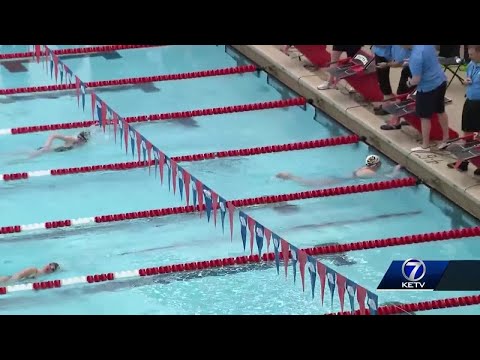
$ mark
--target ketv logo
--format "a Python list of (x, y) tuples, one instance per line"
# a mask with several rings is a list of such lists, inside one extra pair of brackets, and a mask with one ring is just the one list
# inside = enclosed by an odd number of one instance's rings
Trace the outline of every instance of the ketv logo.
[(377, 289), (380, 290), (395, 290), (418, 291), (434, 290), (437, 291), (480, 291), (480, 261), (476, 260), (455, 260), (451, 261), (439, 260), (422, 260), (411, 258), (407, 260), (393, 261), (384, 276)]
[(421, 260), (411, 259), (407, 259), (409, 260), (404, 261), (402, 265), (402, 274), (405, 280), (408, 280), (401, 283), (401, 289), (424, 289), (426, 284), (427, 283), (421, 281), (427, 273), (427, 269), (425, 263)]
[(448, 261), (425, 261), (418, 259), (411, 258), (406, 260), (393, 261), (384, 276), (378, 287), (378, 290), (405, 290), (416, 291), (435, 290), (448, 264)]

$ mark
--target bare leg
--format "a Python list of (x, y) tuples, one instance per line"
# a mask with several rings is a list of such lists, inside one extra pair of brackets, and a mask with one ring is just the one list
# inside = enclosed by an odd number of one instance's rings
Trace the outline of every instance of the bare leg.
[[(330, 68), (332, 68), (337, 65), (336, 64), (340, 58), (343, 52), (332, 50), (331, 57), (331, 63)], [(328, 81), (325, 82), (318, 86), (319, 91), (320, 90), (324, 90), (332, 87), (334, 80), (330, 75)]]
[(430, 138), (431, 124), (431, 120), (427, 118), (422, 118), (421, 121), (422, 144), (422, 148), (426, 149), (429, 148), (430, 144)]
[(7, 164), (12, 165), (18, 164), (37, 157), (41, 156), (41, 155), (51, 151), (50, 149), (42, 148), (34, 152), (23, 153), (25, 154), (23, 155), (29, 155), (25, 158), (21, 159), (14, 159), (7, 162)]
[(11, 152), (0, 153), (0, 156), (3, 157), (24, 156), (26, 156), (31, 154), (32, 152), (30, 149), (29, 151), (25, 150), (23, 151), (19, 151)]
[(390, 119), (387, 122), (387, 124), (394, 126), (396, 126), (400, 124), (400, 122), (401, 118), (397, 116), (392, 115)]
[(396, 116), (392, 116), (388, 123), (393, 126), (396, 126), (400, 124), (400, 119), (401, 121), (400, 117)]
[(443, 142), (448, 141), (449, 139), (449, 121), (448, 116), (446, 112), (445, 112), (441, 114), (438, 114), (438, 118), (440, 125), (442, 129), (443, 137)]
[(50, 152), (50, 149), (46, 148), (40, 148), (40, 149), (30, 154), (28, 158), (29, 159), (35, 158), (45, 153)]
[(331, 67), (335, 66), (338, 61), (340, 58), (342, 54), (342, 52), (341, 51), (337, 51), (333, 50), (331, 56), (331, 61), (333, 64), (329, 66)]
[(469, 137), (461, 142), (465, 143), (463, 144), (468, 144), (470, 142), (475, 141), (477, 140), (475, 136), (475, 132), (463, 132), (463, 137)]
[(289, 50), (291, 47), (291, 45), (283, 45), (282, 48), (282, 52), (283, 52), (288, 55)]

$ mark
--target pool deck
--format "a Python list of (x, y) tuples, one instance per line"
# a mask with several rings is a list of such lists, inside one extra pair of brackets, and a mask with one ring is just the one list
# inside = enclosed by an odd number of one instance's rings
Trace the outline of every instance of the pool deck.
[[(367, 142), (420, 178), (425, 183), (438, 191), (480, 220), (480, 178), (473, 175), (474, 167), (470, 166), (468, 173), (461, 173), (447, 167), (447, 163), (454, 161), (454, 157), (446, 151), (424, 153), (412, 153), (410, 149), (417, 146), (420, 135), (410, 126), (403, 127), (402, 130), (386, 131), (381, 130), (380, 126), (387, 120), (389, 116), (375, 116), (370, 105), (365, 105), (355, 100), (355, 96), (343, 91), (334, 89), (326, 90), (317, 90), (317, 86), (326, 78), (326, 73), (321, 70), (313, 71), (304, 67), (308, 60), (300, 59), (296, 50), (291, 51), (289, 56), (283, 53), (278, 45), (231, 45), (238, 51), (256, 63), (303, 97), (313, 100), (316, 106), (357, 135), (367, 137)], [(456, 78), (447, 90), (447, 97), (453, 100), (447, 107), (451, 127), (461, 134), (461, 116), (464, 100), (465, 88)], [(391, 75), (392, 89), (396, 89), (400, 75), (400, 69), (392, 69)], [(449, 79), (451, 74), (447, 71)], [(459, 74), (464, 77), (464, 72)]]

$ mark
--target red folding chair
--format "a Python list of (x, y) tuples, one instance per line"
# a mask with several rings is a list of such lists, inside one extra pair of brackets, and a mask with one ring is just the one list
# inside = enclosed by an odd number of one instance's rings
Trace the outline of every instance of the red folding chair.
[(480, 167), (480, 141), (476, 140), (470, 142), (466, 144), (455, 144), (451, 145), (447, 148), (457, 159), (457, 163), (456, 161), (455, 168), (457, 168), (464, 161), (468, 161), (478, 168)]
[(331, 54), (327, 50), (326, 45), (293, 45), (296, 49), (306, 57), (311, 63), (320, 68), (329, 66), (331, 61)]
[(336, 81), (343, 79), (348, 82), (350, 86), (354, 88), (357, 92), (361, 94), (366, 101), (373, 102), (378, 102), (383, 100), (383, 94), (380, 89), (378, 82), (374, 60), (375, 59), (373, 55), (362, 50), (360, 50), (354, 57), (341, 60), (337, 63), (337, 66), (327, 70)]

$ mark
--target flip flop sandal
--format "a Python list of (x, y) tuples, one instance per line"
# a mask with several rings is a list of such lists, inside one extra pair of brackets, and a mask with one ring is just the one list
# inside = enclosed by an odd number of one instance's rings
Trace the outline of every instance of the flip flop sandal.
[(413, 148), (412, 147), (411, 152), (430, 152), (430, 147), (426, 148), (424, 148), (420, 146), (418, 147)]
[(335, 88), (335, 85), (328, 82), (325, 82), (323, 83), (318, 86), (317, 87), (318, 90), (322, 90), (333, 89)]
[(387, 124), (383, 124), (385, 125), (381, 125), (380, 129), (383, 130), (397, 130), (401, 129), (402, 124), (395, 125)]
[(311, 71), (316, 71), (320, 69), (318, 66), (311, 64), (306, 64), (305, 63), (304, 68)]

